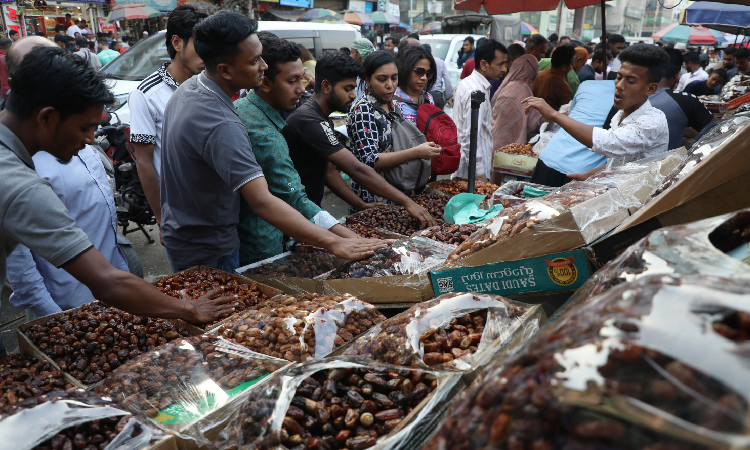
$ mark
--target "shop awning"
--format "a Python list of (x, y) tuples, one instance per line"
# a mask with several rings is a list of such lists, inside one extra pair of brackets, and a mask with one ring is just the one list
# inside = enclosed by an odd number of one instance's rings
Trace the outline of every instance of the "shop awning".
[(169, 12), (173, 10), (177, 7), (177, 0), (134, 0), (130, 1), (126, 0), (116, 0), (116, 5), (128, 4), (129, 3), (141, 4), (155, 9), (162, 12)]
[(304, 15), (307, 11), (306, 9), (288, 10), (281, 10), (267, 9), (263, 14), (263, 16), (268, 15), (272, 16), (269, 20), (294, 21), (298, 21), (298, 19)]

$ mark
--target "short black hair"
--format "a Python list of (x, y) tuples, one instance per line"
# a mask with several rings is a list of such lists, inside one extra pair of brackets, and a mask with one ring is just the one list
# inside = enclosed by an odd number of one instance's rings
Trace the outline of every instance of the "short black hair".
[(476, 69), (480, 67), (481, 61), (486, 61), (490, 64), (493, 62), (496, 56), (496, 49), (507, 55), (508, 51), (504, 45), (494, 39), (483, 39), (477, 44), (474, 56)]
[(88, 47), (92, 52), (95, 51), (96, 47), (96, 43), (93, 41), (88, 41)]
[(532, 47), (539, 45), (548, 44), (549, 42), (545, 37), (540, 34), (533, 34), (527, 38), (525, 45), (526, 49), (528, 50)]
[(315, 92), (322, 91), (322, 81), (327, 80), (334, 88), (338, 82), (346, 79), (363, 77), (364, 70), (362, 66), (355, 61), (351, 56), (338, 52), (331, 52), (324, 55), (317, 61), (315, 69)]
[(406, 37), (411, 38), (418, 40), (420, 39), (418, 33), (414, 32), (415, 33), (411, 33)]
[(735, 53), (735, 58), (738, 59), (750, 59), (750, 49), (743, 47), (738, 49), (737, 49)]
[(105, 38), (101, 38), (99, 39), (98, 40), (98, 44), (101, 46), (109, 46), (109, 41)]
[(397, 37), (389, 36), (385, 38), (384, 41), (391, 40), (394, 46), (396, 46), (398, 45), (400, 41)]
[(364, 79), (369, 79), (375, 72), (379, 68), (387, 64), (393, 63), (398, 66), (396, 58), (392, 53), (378, 50), (370, 54), (365, 60), (363, 65)]
[(607, 39), (608, 43), (613, 44), (621, 43), (625, 43), (626, 41), (624, 37), (624, 36), (617, 34), (610, 34)]
[(398, 79), (399, 85), (404, 91), (413, 70), (419, 62), (424, 59), (428, 60), (430, 64), (430, 74), (423, 91), (429, 92), (432, 88), (437, 80), (436, 65), (434, 58), (424, 47), (414, 45), (408, 47), (405, 51), (403, 55), (399, 55), (398, 62)]
[(422, 45), (422, 46), (425, 50), (431, 54), (431, 45), (427, 43), (423, 44)]
[(219, 11), (195, 25), (193, 34), (196, 53), (203, 60), (208, 73), (214, 73), (219, 64), (230, 62), (240, 53), (239, 44), (257, 31), (258, 27), (257, 21), (246, 16), (230, 11)]
[(271, 80), (275, 80), (275, 78), (280, 72), (279, 63), (283, 63), (292, 62), (301, 59), (301, 53), (299, 48), (296, 44), (281, 38), (270, 32), (265, 31), (263, 32), (258, 32), (257, 35), (263, 47), (262, 53), (262, 57), (268, 67), (263, 74)]
[(59, 33), (60, 32), (65, 32), (65, 26), (63, 25), (57, 25), (55, 28), (55, 32)]
[(470, 44), (474, 44), (475, 41), (473, 37), (471, 36), (467, 36), (464, 40), (464, 42), (468, 41)]
[(592, 62), (595, 61), (603, 62), (603, 63), (607, 64), (607, 59), (611, 60), (613, 57), (610, 51), (606, 51), (606, 58), (605, 56), (605, 52), (601, 49), (594, 52), (592, 58)]
[(558, 41), (558, 35), (555, 33), (554, 33), (549, 36), (549, 40), (550, 42), (554, 41)]
[(684, 61), (687, 65), (687, 63), (691, 63), (700, 64), (700, 58), (698, 53), (694, 52), (689, 52), (684, 55)]
[(10, 30), (9, 32), (9, 36), (13, 36), (18, 34), (19, 33), (15, 30)]
[(570, 36), (562, 36), (558, 39), (561, 41), (565, 39), (571, 40), (569, 39), (571, 39)]
[(5, 37), (1, 37), (3, 38), (0, 38), (0, 50), (7, 52), (12, 44), (14, 42), (10, 39)]
[(735, 55), (737, 50), (737, 49), (733, 47), (729, 47), (725, 49), (724, 50), (724, 55)]
[(551, 67), (556, 68), (560, 68), (568, 64), (572, 64), (576, 54), (575, 47), (573, 46), (563, 45), (558, 47), (557, 47), (551, 56)]
[(74, 22), (75, 25), (81, 24), (79, 23), (81, 22), (80, 19), (75, 19)]
[(75, 41), (76, 45), (80, 48), (87, 48), (88, 46), (88, 42), (86, 38), (82, 37), (79, 37), (75, 39)]
[(346, 47), (341, 47), (339, 50), (340, 53), (350, 56), (351, 55), (351, 51), (350, 48)]
[(71, 36), (64, 36), (68, 44), (75, 44), (76, 40), (77, 39)]
[(527, 54), (526, 49), (520, 44), (515, 43), (507, 46), (508, 59), (514, 60), (526, 54)]
[(658, 83), (662, 78), (664, 74), (666, 65), (669, 58), (667, 52), (657, 46), (646, 44), (634, 44), (625, 49), (618, 55), (619, 59), (623, 64), (627, 62), (648, 69), (649, 81), (653, 83)]
[(19, 120), (26, 120), (39, 108), (51, 106), (64, 118), (74, 114), (79, 114), (95, 105), (107, 105), (115, 100), (103, 79), (88, 62), (58, 47), (39, 47), (24, 56), (19, 67), (14, 71), (13, 87), (7, 100), (6, 109)]
[(167, 23), (166, 40), (167, 51), (171, 59), (175, 59), (176, 51), (172, 44), (172, 36), (177, 36), (186, 42), (192, 37), (194, 28), (199, 22), (209, 16), (206, 12), (192, 5), (184, 4), (174, 9), (169, 15)]
[(714, 74), (716, 74), (723, 78), (726, 82), (728, 79), (728, 75), (727, 71), (721, 68), (719, 68), (711, 71), (711, 75)]

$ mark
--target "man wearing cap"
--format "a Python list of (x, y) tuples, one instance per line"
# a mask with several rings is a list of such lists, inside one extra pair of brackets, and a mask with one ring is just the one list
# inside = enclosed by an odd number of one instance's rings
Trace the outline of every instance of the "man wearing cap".
[(147, 31), (143, 31), (142, 35), (142, 39), (144, 39), (148, 38), (149, 34)]
[[(358, 38), (353, 41), (351, 49), (351, 56), (358, 64), (363, 65), (364, 61), (369, 55), (375, 51), (375, 49), (370, 41), (365, 38)], [(357, 86), (355, 91), (358, 99), (364, 92), (364, 84), (360, 78), (357, 78)]]

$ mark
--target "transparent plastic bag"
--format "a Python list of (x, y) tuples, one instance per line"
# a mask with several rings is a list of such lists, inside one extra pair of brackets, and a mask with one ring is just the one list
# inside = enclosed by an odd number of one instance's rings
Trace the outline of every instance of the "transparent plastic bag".
[(236, 419), (221, 436), (220, 445), (244, 450), (321, 448), (359, 450), (368, 448), (393, 450), (413, 448), (421, 443), (419, 435), (429, 429), (443, 411), (444, 406), (459, 388), (460, 375), (397, 367), (349, 357), (336, 357), (323, 361), (294, 364), (275, 375), (264, 389), (253, 392), (241, 409)]
[(62, 373), (55, 369), (49, 362), (27, 355), (12, 354), (5, 358), (0, 360), (0, 408), (12, 405), (25, 399), (51, 392), (52, 390), (71, 389), (75, 387), (63, 377)]
[(527, 187), (543, 191), (551, 192), (554, 188), (528, 182), (520, 181), (508, 181), (493, 193), (492, 204), (499, 204), (505, 207), (514, 206), (530, 199), (524, 196), (524, 191)]
[(451, 412), (424, 449), (450, 448), (456, 450), (516, 448), (605, 449), (734, 449), (750, 447), (750, 428), (747, 421), (750, 372), (748, 368), (745, 344), (741, 339), (750, 333), (750, 282), (690, 275), (683, 277), (659, 275), (623, 284), (576, 307), (536, 335), (522, 350), (509, 354), (487, 366), (472, 385), (450, 405)]
[(267, 302), (259, 309), (250, 311), (242, 318), (224, 325), (219, 329), (218, 334), (233, 342), (256, 352), (274, 357), (297, 362), (309, 359), (322, 359), (347, 342), (385, 319), (372, 305), (363, 302), (348, 294), (332, 297), (313, 294), (294, 296), (279, 296)]
[(719, 96), (723, 102), (729, 102), (750, 92), (750, 76), (742, 74), (738, 74), (726, 83), (723, 87)]
[(0, 410), (0, 440), (6, 448), (16, 450), (70, 449), (75, 448), (86, 449), (91, 447), (104, 450), (146, 450), (165, 436), (163, 432), (150, 426), (145, 418), (122, 409), (110, 398), (82, 390), (53, 391), (45, 395), (27, 399), (17, 404)]
[(335, 269), (340, 265), (333, 255), (325, 253), (289, 253), (284, 256), (260, 263), (254, 267), (248, 269), (241, 274), (246, 275), (255, 275), (278, 276), (304, 278), (313, 278)]
[(495, 352), (498, 346), (512, 337), (520, 337), (517, 342), (529, 337), (538, 329), (543, 317), (542, 309), (538, 309), (535, 316), (525, 321), (521, 320), (532, 305), (512, 303), (501, 297), (470, 293), (451, 293), (442, 295), (434, 300), (414, 305), (406, 311), (384, 321), (359, 338), (346, 350), (343, 354), (395, 365), (419, 368), (472, 370), (487, 361)]
[(477, 224), (466, 224), (460, 225), (445, 223), (428, 228), (420, 232), (415, 236), (426, 238), (446, 244), (457, 245), (466, 240), (474, 233), (483, 227), (483, 225)]
[(224, 416), (217, 413), (234, 398), (289, 362), (249, 351), (244, 347), (213, 335), (201, 335), (173, 341), (124, 364), (94, 390), (99, 394), (110, 396), (130, 411), (141, 413), (163, 428), (177, 432), (188, 430), (186, 434), (197, 439), (204, 439), (200, 428), (210, 428), (210, 423), (188, 429), (197, 421), (211, 414), (210, 422), (219, 422)]
[(390, 247), (376, 251), (374, 255), (363, 260), (345, 263), (342, 267), (331, 273), (326, 279), (347, 279), (371, 277), (382, 277), (423, 273), (443, 263), (453, 247), (425, 238), (416, 237), (397, 241)]

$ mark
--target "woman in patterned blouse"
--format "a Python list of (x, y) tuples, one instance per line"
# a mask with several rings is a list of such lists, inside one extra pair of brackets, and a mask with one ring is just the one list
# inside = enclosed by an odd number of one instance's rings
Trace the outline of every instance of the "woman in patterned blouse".
[[(352, 143), (351, 150), (358, 160), (378, 170), (395, 166), (414, 159), (431, 159), (440, 155), (441, 149), (436, 143), (428, 142), (413, 148), (393, 152), (392, 124), (401, 115), (393, 99), (398, 83), (399, 74), (395, 57), (390, 53), (383, 51), (376, 51), (367, 57), (363, 66), (366, 86), (365, 93), (355, 101), (349, 112), (347, 120), (347, 131)], [(353, 181), (351, 189), (367, 203), (386, 200), (375, 196)]]
[[(432, 55), (422, 45), (413, 45), (406, 48), (403, 55), (400, 55), (398, 61), (399, 81), (395, 96), (396, 103), (400, 108), (404, 118), (417, 125), (417, 106), (425, 103), (434, 104), (433, 96), (429, 93), (436, 81), (436, 64)], [(401, 101), (402, 99), (408, 102)]]

